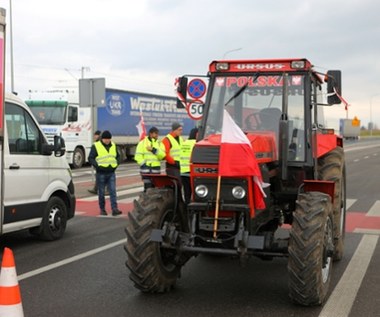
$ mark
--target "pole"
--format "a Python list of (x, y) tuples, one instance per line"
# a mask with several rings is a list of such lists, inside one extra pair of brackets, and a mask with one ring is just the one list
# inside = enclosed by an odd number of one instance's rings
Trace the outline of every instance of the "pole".
[(221, 185), (221, 177), (219, 174), (217, 181), (217, 192), (216, 201), (215, 212), (213, 234), (214, 239), (218, 238), (217, 237), (218, 220), (219, 210), (220, 191)]
[(11, 92), (13, 93), (15, 92), (14, 87), (14, 70), (13, 51), (13, 32), (12, 13), (12, 0), (9, 1), (10, 21), (9, 19), (10, 25), (10, 59), (11, 77)]
[(374, 125), (372, 121), (372, 101), (374, 97), (379, 96), (380, 96), (380, 94), (375, 94), (371, 96), (370, 97), (370, 127), (369, 125), (370, 131), (370, 136), (374, 135), (373, 134), (373, 127)]
[(3, 232), (4, 212), (4, 129), (5, 121), (4, 117), (5, 107), (4, 109), (5, 103), (5, 91), (4, 87), (5, 81), (5, 59), (6, 27), (5, 18), (6, 12), (4, 8), (0, 8), (0, 236)]

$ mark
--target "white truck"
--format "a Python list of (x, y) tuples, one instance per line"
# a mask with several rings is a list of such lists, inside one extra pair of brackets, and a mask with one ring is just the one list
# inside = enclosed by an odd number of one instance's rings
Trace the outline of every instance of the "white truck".
[(66, 160), (75, 168), (79, 168), (87, 161), (87, 157), (93, 141), (92, 137), (91, 108), (79, 107), (77, 91), (63, 90), (52, 90), (48, 91), (30, 93), (29, 100), (24, 101), (30, 108), (48, 139), (49, 143), (53, 144), (53, 139), (55, 135), (60, 135), (65, 140), (66, 148)]
[(360, 133), (360, 120), (356, 117), (352, 118), (354, 119), (340, 119), (340, 133), (344, 139), (349, 140), (347, 139), (355, 140), (359, 139)]
[(3, 159), (3, 178), (1, 183), (3, 196), (3, 207), (1, 211), (0, 234), (26, 229), (45, 240), (55, 240), (61, 238), (65, 232), (67, 221), (74, 216), (76, 202), (74, 192), (74, 187), (70, 169), (64, 157), (65, 151), (64, 140), (59, 136), (54, 136), (53, 145), (49, 144), (44, 134), (26, 104), (13, 94), (6, 94), (4, 109), (4, 133), (2, 150), (4, 151)]

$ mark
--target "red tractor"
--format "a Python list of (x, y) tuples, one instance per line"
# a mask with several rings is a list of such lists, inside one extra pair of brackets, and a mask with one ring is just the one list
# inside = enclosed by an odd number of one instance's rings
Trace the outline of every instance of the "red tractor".
[[(186, 207), (181, 194), (180, 180), (164, 175), (153, 176), (152, 181), (155, 187), (141, 194), (129, 216), (126, 228), (127, 240), (125, 247), (128, 257), (126, 263), (135, 286), (142, 291), (151, 293), (168, 291), (173, 287), (180, 275), (181, 268), (191, 257), (204, 253), (238, 257), (243, 264), (249, 256), (254, 256), (267, 260), (277, 257), (288, 257), (289, 294), (292, 301), (301, 305), (322, 305), (326, 299), (330, 282), (333, 261), (342, 259), (345, 233), (346, 199), (345, 163), (342, 139), (325, 127), (323, 119), (323, 108), (341, 103), (341, 71), (328, 71), (326, 75), (318, 73), (307, 59), (278, 59), (274, 60), (250, 60), (214, 61), (209, 66), (207, 96), (203, 105), (203, 116), (200, 122), (198, 140), (192, 152), (190, 177), (192, 190), (192, 200)], [(252, 176), (222, 177), (220, 189), (217, 184), (221, 142), (221, 132), (225, 109), (245, 134), (250, 142), (260, 169), (263, 182), (270, 186), (265, 187), (265, 209), (255, 209), (254, 181)], [(179, 79), (178, 93), (182, 100), (178, 103), (197, 104), (198, 100), (188, 100), (188, 75)]]

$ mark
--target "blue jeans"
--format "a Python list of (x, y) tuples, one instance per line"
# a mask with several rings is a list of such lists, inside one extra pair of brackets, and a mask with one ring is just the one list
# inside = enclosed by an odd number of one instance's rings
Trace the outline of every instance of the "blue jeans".
[(105, 210), (105, 187), (107, 186), (110, 195), (110, 199), (112, 211), (118, 210), (117, 200), (116, 193), (116, 177), (115, 172), (105, 173), (99, 173), (99, 171), (96, 175), (97, 184), (98, 188), (98, 197), (100, 210)]

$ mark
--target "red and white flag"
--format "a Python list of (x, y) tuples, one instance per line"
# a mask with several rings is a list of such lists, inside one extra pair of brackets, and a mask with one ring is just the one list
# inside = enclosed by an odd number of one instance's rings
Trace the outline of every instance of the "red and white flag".
[(266, 196), (263, 190), (263, 183), (260, 169), (250, 142), (247, 137), (237, 124), (234, 121), (226, 110), (224, 110), (220, 152), (218, 172), (220, 176), (252, 176), (254, 179), (254, 190), (255, 208), (260, 209), (264, 209), (265, 207), (264, 197)]
[(146, 131), (145, 124), (143, 118), (142, 110), (140, 108), (140, 120), (138, 124), (136, 126), (137, 129), (139, 134), (139, 139), (141, 140), (145, 138), (146, 136)]

